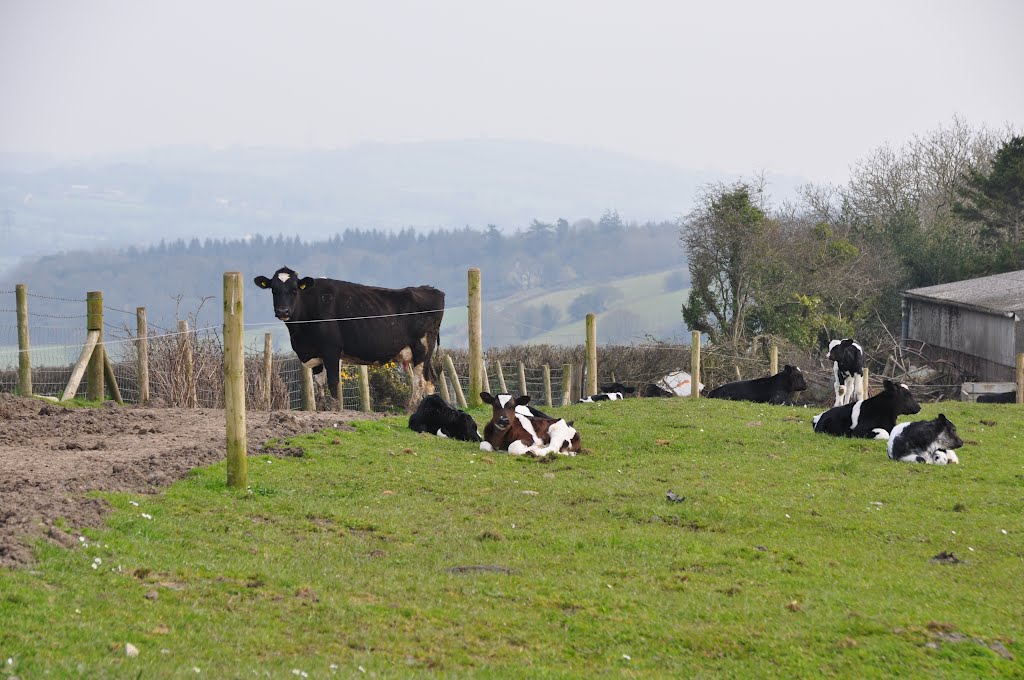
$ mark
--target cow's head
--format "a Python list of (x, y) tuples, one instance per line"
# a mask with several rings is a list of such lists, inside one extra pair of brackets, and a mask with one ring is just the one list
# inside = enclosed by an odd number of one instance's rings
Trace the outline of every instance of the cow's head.
[(863, 352), (862, 348), (854, 340), (847, 338), (848, 339), (836, 340), (831, 341), (827, 358), (828, 360), (842, 364), (854, 364)]
[(940, 413), (937, 418), (933, 421), (938, 429), (936, 441), (940, 448), (947, 449), (954, 449), (962, 447), (964, 443), (958, 435), (956, 427), (945, 415)]
[(803, 391), (807, 389), (807, 384), (804, 378), (802, 371), (797, 367), (786, 364), (780, 374), (783, 375), (787, 391), (792, 392)]
[(487, 392), (481, 392), (480, 396), (483, 402), (492, 405), (492, 417), (490, 422), (493, 423), (496, 429), (503, 431), (509, 428), (516, 418), (515, 407), (527, 404), (530, 400), (530, 395), (524, 395), (517, 397), (507, 394), (501, 394), (494, 396)]
[(922, 409), (911, 393), (908, 387), (904, 384), (897, 384), (887, 379), (883, 380), (883, 387), (884, 393), (888, 394), (892, 402), (893, 409), (896, 414), (909, 415), (916, 414)]
[(451, 422), (444, 425), (440, 430), (448, 437), (465, 441), (476, 442), (480, 442), (481, 438), (479, 433), (477, 424), (470, 414), (458, 410), (451, 418)]
[(288, 321), (299, 315), (300, 309), (300, 304), (299, 292), (311, 288), (316, 281), (311, 277), (299, 278), (296, 272), (287, 267), (281, 267), (272, 277), (258, 276), (254, 278), (254, 282), (258, 287), (272, 290), (275, 317), (283, 321)]

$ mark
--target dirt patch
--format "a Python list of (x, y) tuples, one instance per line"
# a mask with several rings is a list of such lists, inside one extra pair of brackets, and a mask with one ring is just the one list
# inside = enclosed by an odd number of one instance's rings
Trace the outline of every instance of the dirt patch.
[[(190, 469), (215, 463), (226, 456), (225, 415), (220, 409), (121, 407), (111, 403), (99, 409), (71, 409), (37, 400), (0, 393), (0, 568), (29, 563), (33, 557), (27, 542), (41, 536), (66, 546), (70, 537), (54, 524), (60, 518), (70, 527), (99, 526), (108, 507), (102, 501), (84, 496), (94, 490), (153, 493), (185, 476)], [(294, 447), (262, 447), (270, 439), (283, 439), (328, 428), (352, 429), (348, 422), (382, 417), (357, 411), (312, 412), (249, 411), (246, 416), (248, 454), (298, 455)]]

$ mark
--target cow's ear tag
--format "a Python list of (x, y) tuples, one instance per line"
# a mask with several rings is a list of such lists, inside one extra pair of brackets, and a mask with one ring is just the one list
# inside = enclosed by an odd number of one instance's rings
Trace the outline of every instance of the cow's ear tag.
[(259, 282), (260, 287), (265, 288), (266, 288), (268, 284), (264, 281), (260, 281), (262, 282)]
[(307, 286), (303, 283), (299, 283), (298, 287), (299, 287), (300, 290), (304, 290)]

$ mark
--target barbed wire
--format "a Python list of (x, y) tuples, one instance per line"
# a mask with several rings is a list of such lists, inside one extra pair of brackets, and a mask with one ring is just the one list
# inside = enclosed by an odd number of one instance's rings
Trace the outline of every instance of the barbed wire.
[[(39, 299), (44, 299), (65, 302), (71, 302), (78, 303), (87, 302), (87, 299), (72, 299), (54, 296), (49, 296), (30, 293), (26, 292), (26, 296)], [(2, 290), (0, 294), (15, 294), (17, 290)]]
[[(430, 310), (377, 315), (371, 315), (355, 317), (349, 317), (322, 319), (307, 320), (303, 321), (288, 321), (283, 323), (292, 324), (300, 324), (319, 323), (339, 321), (348, 321), (378, 319), (423, 314), (442, 312), (454, 309), (462, 309), (462, 307), (453, 307)], [(251, 328), (275, 325), (280, 322), (264, 322), (252, 324), (246, 324), (245, 327)]]
[(113, 311), (128, 315), (136, 315), (137, 312), (131, 311), (132, 312), (127, 311), (117, 308), (109, 306), (104, 305), (103, 308), (110, 311)]
[[(27, 312), (27, 316), (34, 317), (47, 318), (66, 319), (87, 318), (87, 315), (55, 315), (31, 312)], [(11, 309), (0, 309), (0, 313), (17, 313), (17, 310)]]

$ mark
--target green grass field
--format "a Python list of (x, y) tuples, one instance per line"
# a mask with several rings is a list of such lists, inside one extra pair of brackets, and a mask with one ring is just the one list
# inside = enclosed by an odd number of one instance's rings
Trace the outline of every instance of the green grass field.
[[(480, 677), (1024, 677), (1024, 408), (956, 403), (926, 406), (919, 418), (947, 413), (966, 441), (959, 466), (940, 467), (889, 462), (882, 442), (813, 435), (809, 409), (675, 398), (580, 405), (552, 410), (576, 421), (587, 455), (544, 462), (479, 451), (475, 445), (411, 433), (401, 417), (358, 424), (356, 432), (328, 432), (292, 440), (308, 452), (301, 458), (251, 457), (249, 493), (226, 490), (224, 464), (200, 470), (157, 496), (106, 495), (115, 509), (105, 529), (84, 531), (86, 542), (71, 551), (40, 544), (38, 565), (0, 574), (0, 659), (5, 677), (405, 677), (409, 676)], [(932, 561), (943, 551), (956, 555), (958, 564)], [(125, 656), (126, 642), (140, 650), (137, 659)], [(676, 504), (665, 497), (669, 489), (686, 499)]]

